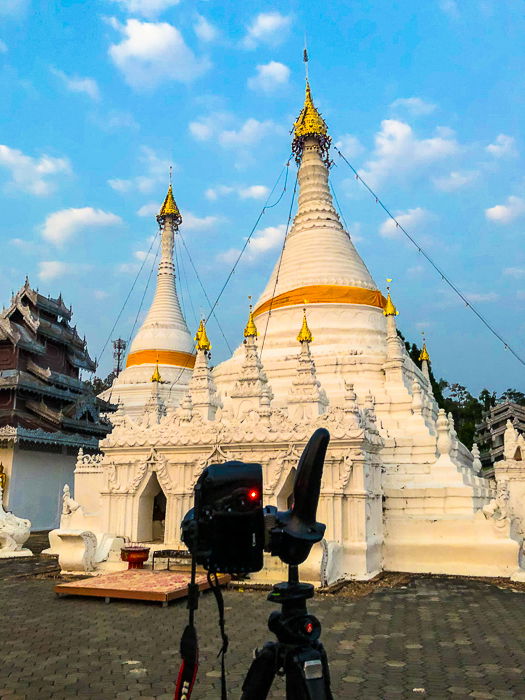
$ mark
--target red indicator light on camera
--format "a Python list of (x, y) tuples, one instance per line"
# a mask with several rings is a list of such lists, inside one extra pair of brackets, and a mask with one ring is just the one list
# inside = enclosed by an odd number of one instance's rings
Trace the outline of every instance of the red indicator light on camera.
[(311, 622), (307, 622), (305, 626), (305, 630), (307, 634), (311, 634), (313, 630), (313, 625)]
[(258, 500), (259, 496), (259, 494), (257, 490), (253, 489), (248, 492), (248, 498), (252, 501)]

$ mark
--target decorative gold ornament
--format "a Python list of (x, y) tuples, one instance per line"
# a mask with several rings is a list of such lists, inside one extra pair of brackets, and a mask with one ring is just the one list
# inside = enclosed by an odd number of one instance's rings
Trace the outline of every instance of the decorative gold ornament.
[(329, 154), (329, 149), (331, 142), (326, 123), (315, 106), (312, 99), (310, 86), (308, 80), (306, 80), (306, 92), (304, 105), (298, 117), (293, 126), (293, 131), (294, 137), (292, 143), (292, 150), (298, 163), (301, 159), (305, 142), (308, 137), (312, 137), (316, 139), (320, 146), (320, 151), (326, 166), (330, 165)]
[(387, 290), (388, 294), (383, 308), (383, 312), (385, 316), (395, 316), (400, 315), (396, 308), (391, 299), (390, 292), (390, 282), (392, 282), (392, 278), (386, 278), (387, 283)]
[(158, 364), (158, 360), (157, 360), (155, 369), (153, 374), (151, 378), (151, 382), (155, 382), (159, 383), (162, 381), (160, 373)]
[(212, 347), (207, 335), (204, 318), (200, 323), (199, 327), (194, 338), (197, 350), (203, 350), (208, 353)]
[(311, 343), (314, 339), (310, 330), (308, 326), (306, 315), (306, 309), (303, 309), (303, 320), (301, 329), (297, 337), (297, 341), (301, 343), (306, 342)]
[(430, 357), (426, 347), (426, 343), (424, 341), (422, 349), (419, 356), (419, 361), (424, 361), (422, 360), (429, 361)]
[(253, 337), (258, 337), (257, 329), (254, 321), (252, 304), (250, 304), (249, 309), (250, 308), (248, 321), (245, 327), (244, 332), (244, 338)]
[(178, 227), (182, 222), (182, 217), (173, 196), (172, 185), (170, 184), (163, 204), (157, 217), (160, 224), (161, 222), (168, 217), (172, 219)]

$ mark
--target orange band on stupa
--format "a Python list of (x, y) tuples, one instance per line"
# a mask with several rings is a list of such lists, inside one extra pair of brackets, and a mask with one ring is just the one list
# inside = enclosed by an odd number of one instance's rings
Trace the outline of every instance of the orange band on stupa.
[(283, 307), (295, 305), (304, 305), (306, 299), (308, 304), (336, 303), (357, 304), (372, 306), (383, 309), (386, 303), (385, 297), (377, 290), (371, 290), (359, 287), (336, 285), (314, 285), (301, 287), (279, 295), (262, 303), (252, 314), (257, 316), (267, 311)]
[(195, 355), (181, 351), (155, 350), (141, 350), (131, 353), (127, 358), (126, 367), (137, 365), (146, 364), (154, 365), (157, 363), (163, 365), (171, 365), (189, 369), (193, 369), (195, 362)]

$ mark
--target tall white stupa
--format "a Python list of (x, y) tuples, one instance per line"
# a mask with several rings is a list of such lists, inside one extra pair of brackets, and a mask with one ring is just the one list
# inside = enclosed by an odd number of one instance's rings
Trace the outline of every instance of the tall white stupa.
[[(383, 570), (507, 577), (517, 573), (522, 536), (517, 536), (505, 495), (495, 483), (478, 475), (475, 456), (458, 440), (452, 416), (439, 409), (432, 392), (425, 345), (419, 368), (409, 357), (396, 331), (397, 311), (390, 295), (383, 297), (335, 212), (328, 184), (330, 139), (326, 125), (315, 106), (307, 83), (305, 104), (294, 126), (293, 150), (297, 157), (299, 194), (297, 213), (271, 277), (249, 317), (240, 346), (230, 358), (212, 370), (209, 366), (210, 343), (203, 323), (196, 335), (196, 361), (190, 336), (176, 298), (172, 258), (173, 235), (181, 220), (170, 191), (160, 215), (164, 245), (156, 295), (147, 319), (133, 341), (127, 367), (112, 388), (124, 405), (110, 418), (115, 428), (100, 444), (102, 456), (80, 456), (75, 474), (75, 498), (87, 511), (76, 527), (96, 530), (103, 537), (120, 535), (142, 542), (161, 532), (162, 541), (151, 546), (181, 547), (180, 522), (193, 502), (193, 486), (206, 465), (229, 460), (259, 462), (263, 466), (265, 503), (284, 509), (289, 506), (297, 461), (314, 429), (325, 426), (332, 435), (325, 462), (317, 519), (327, 524), (325, 540), (315, 547), (302, 572), (304, 578), (325, 583), (340, 579), (369, 578)], [(272, 562), (258, 577), (272, 577)]]
[(156, 291), (151, 306), (143, 323), (133, 340), (127, 356), (126, 367), (114, 382), (112, 388), (103, 395), (122, 404), (126, 413), (139, 416), (152, 393), (152, 376), (156, 375), (158, 395), (167, 406), (176, 406), (187, 389), (195, 362), (194, 344), (181, 309), (177, 293), (174, 259), (174, 238), (183, 219), (176, 204), (171, 184), (157, 218), (160, 227), (161, 243), (161, 257), (158, 267)]

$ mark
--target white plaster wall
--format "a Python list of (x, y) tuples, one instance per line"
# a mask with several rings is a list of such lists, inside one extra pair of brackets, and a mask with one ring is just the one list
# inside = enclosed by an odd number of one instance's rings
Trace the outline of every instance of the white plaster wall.
[(16, 516), (30, 519), (32, 530), (45, 530), (59, 527), (62, 502), (61, 496), (64, 483), (73, 484), (76, 457), (58, 453), (22, 450), (17, 446), (14, 451), (13, 466), (11, 477), (9, 501), (9, 508)]

